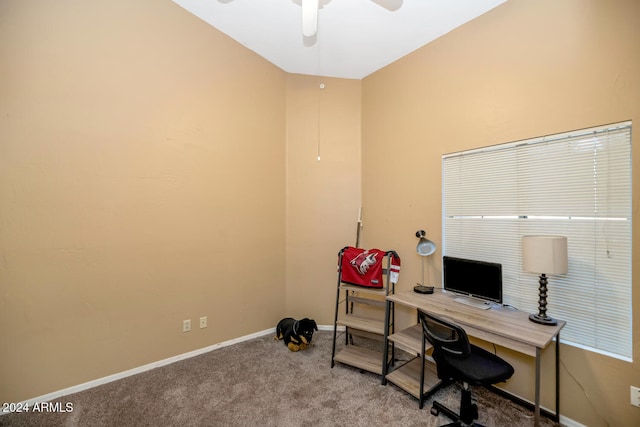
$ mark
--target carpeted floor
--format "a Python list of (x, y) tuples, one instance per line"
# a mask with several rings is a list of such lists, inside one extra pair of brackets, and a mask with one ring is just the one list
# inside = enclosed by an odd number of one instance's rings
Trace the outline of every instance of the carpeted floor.
[[(330, 368), (332, 332), (320, 331), (315, 334), (313, 343), (307, 350), (295, 353), (289, 351), (281, 341), (276, 341), (269, 335), (241, 343), (58, 399), (62, 407), (71, 402), (74, 411), (62, 413), (25, 413), (0, 416), (0, 426), (279, 426), (438, 426), (450, 422), (445, 416), (433, 417), (429, 411), (431, 398), (421, 411), (416, 399), (391, 384), (381, 385), (379, 376), (339, 364)], [(474, 396), (478, 398), (479, 422), (488, 426), (533, 426), (533, 413), (483, 388), (474, 388)], [(460, 393), (455, 385), (437, 392), (434, 397), (456, 410)], [(554, 426), (551, 421), (543, 418), (541, 425), (545, 427)]]

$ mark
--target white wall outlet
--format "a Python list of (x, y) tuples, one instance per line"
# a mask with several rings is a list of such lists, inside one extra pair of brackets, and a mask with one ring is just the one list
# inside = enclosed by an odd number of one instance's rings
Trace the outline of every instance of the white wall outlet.
[(631, 405), (638, 407), (640, 407), (640, 388), (638, 387), (631, 386), (630, 389), (630, 397)]
[(183, 320), (183, 332), (189, 332), (191, 329), (191, 320), (189, 319), (185, 320)]
[(207, 327), (207, 316), (202, 316), (204, 317), (200, 317), (199, 322), (199, 327), (202, 329)]

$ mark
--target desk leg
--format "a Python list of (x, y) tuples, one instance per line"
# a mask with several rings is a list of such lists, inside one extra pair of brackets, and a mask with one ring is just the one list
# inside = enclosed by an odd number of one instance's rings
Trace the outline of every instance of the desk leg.
[(559, 332), (556, 336), (555, 351), (555, 376), (556, 376), (555, 380), (556, 406), (556, 417), (554, 421), (556, 421), (556, 425), (559, 425), (560, 411), (560, 400), (559, 369), (560, 362), (559, 358), (560, 356), (559, 353), (559, 346), (560, 342), (559, 337)]
[(535, 427), (539, 427), (540, 413), (540, 376), (541, 356), (541, 352), (540, 348), (536, 348), (536, 361), (535, 384), (535, 414), (534, 423)]

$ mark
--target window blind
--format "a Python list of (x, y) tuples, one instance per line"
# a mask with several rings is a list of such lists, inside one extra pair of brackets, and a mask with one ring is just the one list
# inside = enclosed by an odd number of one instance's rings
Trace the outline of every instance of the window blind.
[(568, 236), (569, 269), (566, 275), (549, 277), (547, 314), (568, 322), (562, 332), (562, 341), (628, 360), (632, 358), (631, 312), (631, 121), (444, 155), (443, 162), (443, 253), (452, 256), (501, 263), (503, 267), (503, 302), (532, 313), (538, 313), (538, 276), (522, 271), (521, 236), (534, 234), (550, 234)]

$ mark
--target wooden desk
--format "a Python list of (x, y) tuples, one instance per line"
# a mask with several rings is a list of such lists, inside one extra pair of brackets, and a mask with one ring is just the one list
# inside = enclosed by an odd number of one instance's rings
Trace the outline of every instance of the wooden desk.
[[(454, 296), (437, 290), (434, 294), (422, 295), (409, 290), (396, 293), (387, 297), (388, 302), (423, 310), (449, 319), (463, 327), (468, 335), (517, 351), (535, 358), (535, 426), (539, 426), (540, 410), (540, 391), (541, 351), (551, 343), (554, 338), (559, 339), (560, 330), (564, 327), (566, 322), (560, 320), (556, 326), (541, 325), (530, 321), (528, 313), (494, 304), (491, 309), (485, 310), (465, 305), (454, 301)], [(559, 345), (555, 345), (555, 383), (556, 395), (555, 422), (559, 417)], [(410, 328), (415, 336), (415, 326)]]

